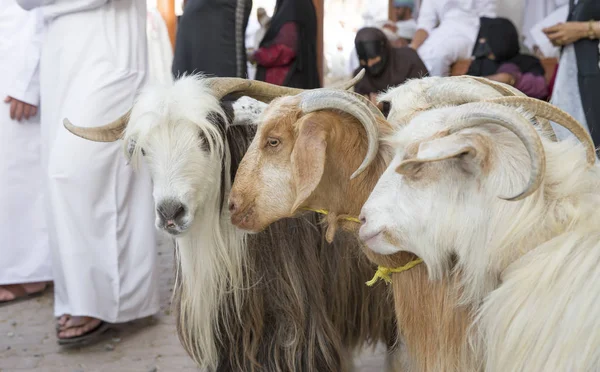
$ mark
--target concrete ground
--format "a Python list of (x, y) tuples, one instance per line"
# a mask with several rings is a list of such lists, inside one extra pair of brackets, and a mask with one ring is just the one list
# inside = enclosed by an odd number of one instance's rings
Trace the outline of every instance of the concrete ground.
[[(168, 246), (163, 246), (158, 253), (160, 276), (161, 312), (152, 317), (143, 319), (109, 330), (97, 344), (79, 349), (62, 349), (56, 344), (55, 323), (52, 311), (53, 295), (50, 289), (43, 296), (16, 304), (0, 308), (0, 372), (25, 371), (64, 372), (94, 372), (99, 371), (122, 372), (192, 371), (197, 370), (179, 343), (175, 329), (174, 318), (169, 311), (171, 290), (173, 281), (172, 262), (172, 252)], [(366, 353), (357, 359), (357, 372), (383, 372), (383, 352), (379, 350), (375, 353)]]

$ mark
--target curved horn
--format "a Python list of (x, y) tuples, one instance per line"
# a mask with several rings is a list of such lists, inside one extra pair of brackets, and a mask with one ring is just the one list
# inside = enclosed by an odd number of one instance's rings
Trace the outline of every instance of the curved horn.
[(531, 161), (531, 172), (529, 182), (525, 189), (516, 195), (511, 197), (500, 197), (503, 199), (511, 201), (521, 200), (535, 192), (542, 184), (546, 166), (545, 153), (539, 134), (527, 118), (515, 111), (511, 110), (507, 110), (501, 105), (495, 103), (475, 102), (458, 107), (450, 116), (447, 120), (451, 122), (450, 133), (455, 133), (465, 129), (487, 124), (493, 124), (501, 126), (513, 132), (523, 143), (529, 154)]
[(68, 118), (63, 119), (63, 124), (66, 129), (73, 134), (81, 138), (97, 142), (114, 142), (121, 138), (123, 132), (127, 125), (131, 111), (131, 108), (129, 111), (114, 121), (106, 125), (98, 127), (80, 127), (73, 125)]
[(594, 165), (596, 160), (596, 152), (592, 138), (586, 130), (570, 115), (556, 106), (544, 101), (528, 97), (503, 97), (499, 98), (491, 99), (485, 101), (525, 109), (535, 115), (545, 119), (550, 120), (562, 126), (567, 129), (586, 147), (587, 159), (590, 165)]
[(321, 110), (332, 109), (339, 110), (355, 117), (363, 126), (367, 134), (368, 144), (368, 148), (367, 153), (362, 163), (356, 171), (352, 174), (351, 179), (353, 179), (365, 170), (375, 158), (378, 152), (379, 138), (379, 131), (377, 122), (377, 118), (385, 119), (384, 115), (368, 100), (364, 97), (354, 93), (341, 90), (331, 90), (326, 88), (304, 92), (299, 96), (301, 99), (299, 106), (303, 113), (309, 113)]
[[(247, 95), (263, 102), (267, 103), (277, 97), (287, 95), (296, 95), (304, 92), (304, 90), (295, 88), (283, 87), (259, 81), (248, 80), (239, 78), (207, 78), (207, 85), (212, 89), (218, 99), (222, 99), (225, 96), (232, 93), (240, 93), (240, 95)], [(73, 125), (66, 117), (63, 121), (63, 124), (68, 131), (79, 137), (93, 141), (100, 142), (113, 142), (121, 138), (123, 132), (127, 125), (131, 112), (131, 108), (127, 113), (123, 115), (116, 120), (106, 125), (98, 127), (80, 127)], [(346, 90), (351, 88), (364, 77), (365, 72), (363, 68), (354, 78), (346, 82), (343, 82), (330, 89), (341, 89)]]
[[(528, 98), (525, 94), (510, 85), (494, 81), (487, 78), (474, 76), (464, 75), (465, 76), (451, 77), (451, 79), (467, 79), (473, 81), (475, 81), (492, 88), (505, 97), (517, 97)], [(556, 135), (548, 120), (541, 118), (536, 118), (536, 119), (545, 132), (549, 134), (551, 140), (556, 142)], [(477, 96), (474, 100), (472, 96), (477, 94), (477, 92), (466, 92), (466, 98), (469, 102), (481, 101), (481, 96)], [(465, 94), (461, 92), (459, 96)]]
[(504, 96), (515, 96), (526, 97), (526, 95), (517, 89), (507, 84), (502, 83), (491, 80), (486, 78), (476, 76), (464, 75), (469, 79), (477, 81), (483, 84), (491, 87)]
[[(219, 100), (230, 94), (234, 94), (238, 96), (245, 95), (263, 102), (268, 103), (278, 97), (289, 95), (297, 95), (308, 90), (279, 86), (261, 81), (238, 78), (207, 78), (208, 85), (213, 91), (215, 95)], [(347, 90), (351, 88), (366, 75), (363, 68), (354, 78), (348, 81), (337, 84), (327, 89), (336, 89)]]
[[(433, 106), (444, 105), (460, 105), (462, 104), (481, 101), (487, 98), (503, 96), (514, 96), (515, 94), (502, 84), (498, 84), (487, 79), (468, 76), (444, 77), (438, 83), (433, 85), (427, 89), (428, 102)], [(517, 94), (522, 95), (522, 93)]]

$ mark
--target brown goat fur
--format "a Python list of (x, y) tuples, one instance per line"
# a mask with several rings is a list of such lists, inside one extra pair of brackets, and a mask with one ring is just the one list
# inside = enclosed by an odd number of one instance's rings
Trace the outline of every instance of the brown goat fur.
[[(296, 99), (288, 97), (275, 102), (266, 110), (256, 136), (241, 164), (231, 193), (230, 206), (233, 210), (232, 221), (237, 225), (252, 231), (260, 231), (278, 219), (300, 215), (302, 208), (329, 210), (327, 220), (334, 233), (339, 223), (342, 228), (352, 231), (355, 241), (359, 241), (356, 235), (358, 223), (341, 220), (339, 216), (358, 216), (363, 205), (393, 156), (391, 148), (381, 142), (378, 156), (364, 172), (351, 181), (350, 176), (358, 167), (367, 151), (366, 132), (358, 121), (349, 115), (332, 110), (324, 110), (301, 117)], [(453, 278), (435, 282), (429, 281), (426, 267), (422, 264), (407, 271), (393, 275), (393, 289), (397, 322), (402, 341), (407, 345), (409, 371), (476, 371), (476, 357), (470, 353), (467, 345), (466, 334), (471, 318), (469, 309), (459, 306)], [(365, 256), (378, 265), (389, 267), (400, 267), (417, 257), (402, 252), (394, 256), (380, 256), (360, 244)], [(393, 127), (381, 119), (378, 126), (382, 137), (390, 133)], [(271, 139), (278, 140), (278, 148), (272, 148)], [(370, 289), (376, 290), (386, 286), (380, 283)]]
[[(357, 242), (350, 236), (342, 236), (332, 244), (325, 243), (323, 227), (319, 225), (317, 215), (313, 213), (298, 219), (285, 219), (277, 222), (264, 231), (247, 237), (246, 265), (243, 269), (248, 286), (244, 291), (241, 309), (236, 308), (233, 290), (225, 297), (220, 306), (218, 319), (213, 330), (218, 350), (218, 364), (214, 372), (303, 372), (307, 371), (348, 372), (353, 370), (352, 352), (362, 346), (382, 341), (392, 349), (396, 341), (396, 330), (391, 291), (383, 286), (374, 292), (365, 287), (364, 282), (372, 273), (373, 265), (360, 254)], [(227, 146), (230, 156), (231, 174), (222, 173), (221, 193), (226, 194), (226, 178), (233, 176), (255, 132), (252, 126), (235, 126), (226, 129)], [(183, 337), (187, 322), (180, 310), (182, 299), (182, 283), (178, 280), (174, 292), (174, 306), (176, 310), (178, 334), (183, 345), (191, 356), (201, 354), (202, 350), (195, 350), (194, 335), (190, 338)], [(176, 266), (181, 265), (176, 254)]]

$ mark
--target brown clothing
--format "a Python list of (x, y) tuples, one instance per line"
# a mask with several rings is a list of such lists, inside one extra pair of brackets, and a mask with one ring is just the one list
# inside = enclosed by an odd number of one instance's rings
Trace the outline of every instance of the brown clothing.
[[(363, 95), (367, 95), (371, 93), (378, 93), (392, 87), (400, 85), (408, 79), (416, 78), (420, 78), (428, 75), (428, 71), (423, 62), (418, 55), (416, 51), (409, 47), (395, 48), (390, 47), (390, 52), (386, 67), (384, 71), (381, 75), (375, 77), (371, 76), (367, 73), (363, 79), (355, 85), (355, 92)], [(363, 67), (359, 67), (354, 74), (355, 76)]]

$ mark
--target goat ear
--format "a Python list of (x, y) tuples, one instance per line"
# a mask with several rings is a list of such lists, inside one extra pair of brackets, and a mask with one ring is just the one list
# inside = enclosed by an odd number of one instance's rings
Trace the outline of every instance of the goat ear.
[(425, 164), (435, 162), (451, 159), (461, 159), (463, 168), (468, 171), (473, 172), (481, 165), (477, 162), (478, 154), (482, 154), (484, 150), (480, 143), (466, 136), (456, 134), (421, 143), (417, 154), (414, 158), (406, 160), (399, 164), (395, 172), (407, 176), (415, 175)]
[(296, 188), (296, 199), (290, 212), (293, 213), (310, 197), (320, 182), (324, 171), (327, 145), (325, 129), (313, 120), (309, 119), (301, 123), (299, 133), (292, 153), (291, 160), (294, 181)]

